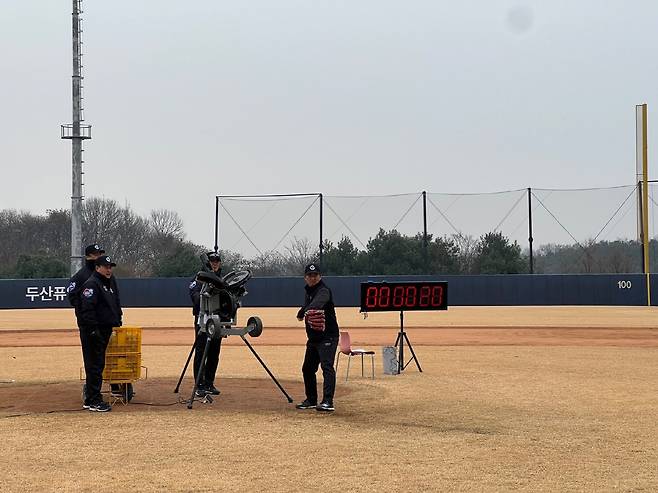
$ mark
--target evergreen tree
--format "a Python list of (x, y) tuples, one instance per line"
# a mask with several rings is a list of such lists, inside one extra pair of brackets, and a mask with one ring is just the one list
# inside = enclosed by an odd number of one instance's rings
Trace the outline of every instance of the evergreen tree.
[(476, 250), (475, 265), (476, 273), (481, 274), (514, 274), (527, 272), (526, 264), (522, 255), (520, 246), (515, 242), (511, 244), (508, 238), (504, 236), (499, 232), (491, 232), (480, 237)]

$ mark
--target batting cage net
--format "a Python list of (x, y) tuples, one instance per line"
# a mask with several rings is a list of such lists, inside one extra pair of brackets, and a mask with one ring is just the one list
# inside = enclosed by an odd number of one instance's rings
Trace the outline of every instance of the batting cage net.
[(303, 238), (309, 241), (314, 237), (314, 244), (319, 245), (319, 195), (292, 196), (233, 198), (220, 198), (218, 229), (222, 248), (239, 252), (247, 256), (273, 251), (283, 251), (291, 245), (291, 238)]
[(528, 244), (528, 189), (516, 190), (490, 193), (468, 194), (427, 193), (428, 231), (436, 237), (453, 236), (461, 241), (474, 241), (483, 235), (492, 232), (497, 232), (522, 246)]
[(423, 232), (423, 208), (422, 193), (412, 193), (382, 196), (323, 196), (324, 206), (324, 239), (335, 244), (343, 238), (348, 238), (356, 248), (363, 250), (367, 250), (369, 240), (377, 235), (381, 229), (385, 231), (395, 230), (403, 235), (413, 236)]
[(649, 248), (650, 268), (650, 272), (658, 272), (658, 232), (656, 229), (656, 221), (658, 218), (658, 183), (649, 182), (648, 186), (649, 192), (648, 196), (649, 200), (648, 204), (649, 212), (648, 216), (649, 222)]
[(533, 215), (532, 221), (534, 239), (539, 245), (548, 244), (579, 244), (584, 246), (589, 243), (603, 241), (628, 241), (637, 239), (637, 186), (621, 186), (613, 188), (605, 188), (570, 190), (542, 189), (532, 189)]

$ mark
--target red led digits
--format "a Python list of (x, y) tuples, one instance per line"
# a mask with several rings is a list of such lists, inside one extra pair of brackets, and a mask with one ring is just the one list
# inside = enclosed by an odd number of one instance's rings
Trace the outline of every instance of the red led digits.
[(416, 286), (408, 286), (407, 288), (406, 286), (405, 306), (408, 307), (415, 307), (417, 302), (417, 290)]
[(420, 294), (419, 306), (422, 307), (428, 307), (430, 303), (431, 291), (431, 290), (430, 286), (426, 286), (426, 285), (421, 287)]
[(443, 287), (441, 286), (434, 286), (432, 289), (432, 293), (431, 302), (432, 306), (436, 307), (440, 307), (442, 305), (443, 297)]
[(405, 290), (403, 286), (397, 286), (394, 288), (393, 295), (393, 307), (398, 308), (402, 307), (404, 303), (404, 292)]
[(367, 288), (365, 302), (366, 300), (366, 307), (369, 308), (373, 308), (377, 306), (377, 287), (372, 286)]
[(409, 311), (432, 310), (443, 310), (447, 309), (448, 284), (443, 281), (402, 281), (398, 282), (373, 282), (361, 283), (361, 311)]
[(380, 290), (379, 298), (379, 302), (378, 306), (381, 308), (385, 308), (389, 306), (390, 302), (390, 288), (387, 286), (382, 286)]

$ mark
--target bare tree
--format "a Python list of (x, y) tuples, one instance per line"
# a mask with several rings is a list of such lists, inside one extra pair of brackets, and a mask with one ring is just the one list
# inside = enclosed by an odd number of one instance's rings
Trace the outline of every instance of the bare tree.
[(596, 244), (593, 239), (588, 239), (585, 244), (582, 248), (582, 255), (580, 260), (580, 264), (582, 268), (584, 273), (590, 273), (595, 272), (595, 266), (596, 262), (595, 249)]
[(185, 239), (185, 235), (183, 222), (177, 212), (165, 209), (157, 209), (150, 212), (150, 225), (155, 238), (164, 239), (172, 239), (182, 241)]
[(22, 251), (23, 246), (21, 243), (22, 226), (21, 215), (14, 210), (2, 210), (0, 214), (0, 276), (5, 277), (10, 276), (17, 258), (18, 253)]
[(257, 276), (281, 276), (287, 274), (285, 258), (279, 252), (266, 252), (246, 261), (245, 267), (249, 269)]
[(459, 264), (459, 271), (463, 274), (468, 274), (473, 272), (479, 241), (471, 236), (470, 235), (454, 234), (452, 237), (459, 250), (458, 260)]
[(144, 276), (150, 274), (151, 263), (152, 259), (150, 254), (148, 230), (148, 221), (137, 215), (127, 206), (122, 210), (118, 226), (116, 238), (116, 244), (114, 255), (123, 262), (127, 270), (138, 276)]
[(120, 205), (115, 200), (91, 197), (87, 199), (83, 205), (82, 214), (82, 227), (83, 245), (94, 243), (99, 243), (106, 251), (111, 252), (116, 251), (116, 240), (122, 213)]
[(175, 212), (167, 211), (153, 211), (150, 216), (151, 220), (145, 219), (133, 212), (128, 204), (122, 207), (117, 201), (103, 198), (89, 198), (83, 208), (83, 239), (85, 244), (97, 242), (110, 254), (114, 256), (118, 264), (117, 273), (124, 276), (151, 276), (155, 259), (164, 252), (173, 251), (175, 245), (180, 242), (179, 238), (184, 236), (182, 229), (182, 222)]
[(70, 249), (69, 245), (71, 234), (71, 220), (70, 211), (61, 209), (55, 210), (47, 210), (40, 229), (39, 234), (43, 242), (43, 252), (49, 256), (66, 262), (70, 254)]
[(286, 248), (287, 253), (284, 257), (286, 265), (286, 273), (289, 275), (298, 275), (303, 272), (304, 266), (318, 258), (319, 254), (319, 249), (307, 238), (298, 238), (296, 236)]
[(220, 250), (220, 253), (222, 261), (222, 272), (225, 274), (231, 271), (243, 270), (250, 268), (249, 262), (239, 253), (226, 250)]

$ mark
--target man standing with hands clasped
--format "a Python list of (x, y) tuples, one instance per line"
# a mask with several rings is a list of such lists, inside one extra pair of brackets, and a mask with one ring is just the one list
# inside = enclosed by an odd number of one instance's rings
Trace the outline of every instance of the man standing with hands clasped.
[[(299, 321), (305, 320), (307, 339), (305, 356), (302, 368), (306, 397), (304, 401), (296, 405), (296, 409), (315, 409), (321, 412), (334, 412), (333, 396), (335, 391), (336, 377), (334, 362), (338, 343), (339, 333), (332, 293), (322, 280), (320, 266), (316, 263), (311, 263), (305, 267), (304, 273), (305, 289), (305, 303), (296, 316)], [(320, 365), (323, 373), (323, 398), (319, 406), (317, 402), (318, 398), (316, 373)]]
[(102, 381), (102, 376), (105, 365), (105, 353), (114, 327), (122, 326), (122, 312), (118, 289), (116, 281), (112, 274), (112, 268), (116, 265), (109, 256), (103, 255), (95, 260), (95, 271), (84, 284), (80, 298), (80, 328), (86, 377), (85, 394), (83, 408), (98, 412), (106, 412), (111, 410), (111, 406), (103, 400), (101, 395)]

